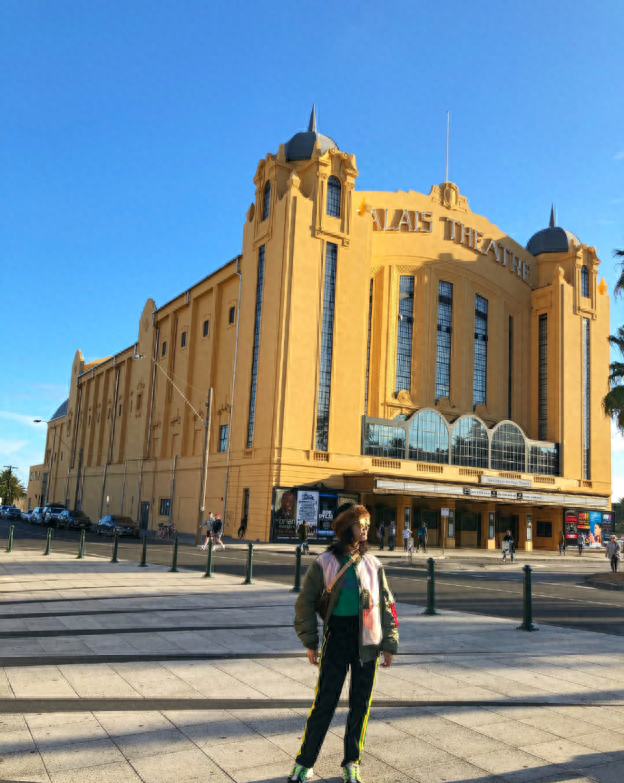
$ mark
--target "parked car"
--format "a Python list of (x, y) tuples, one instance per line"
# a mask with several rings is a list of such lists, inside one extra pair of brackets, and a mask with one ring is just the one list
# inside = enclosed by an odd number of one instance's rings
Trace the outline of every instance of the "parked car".
[(82, 530), (90, 531), (92, 526), (91, 520), (88, 517), (83, 511), (77, 510), (63, 510), (61, 514), (59, 515), (57, 523), (57, 529)]
[(9, 508), (9, 505), (4, 504), (6, 505), (0, 505), (0, 517), (3, 518), (4, 518), (6, 510)]
[(36, 507), (33, 511), (32, 515), (30, 520), (32, 524), (39, 525), (43, 524), (43, 519), (45, 511), (44, 507)]
[(10, 505), (4, 513), (5, 518), (9, 520), (21, 520), (21, 512), (19, 508)]
[(124, 516), (108, 515), (99, 520), (96, 531), (98, 535), (106, 535), (113, 536), (116, 532), (121, 536), (130, 536), (139, 537), (139, 528), (132, 518)]
[(56, 527), (61, 513), (65, 510), (64, 506), (60, 505), (53, 505), (46, 507), (45, 514), (44, 525), (49, 526)]
[(34, 509), (28, 509), (24, 511), (23, 510), (21, 517), (24, 522), (32, 523), (32, 515), (34, 511)]

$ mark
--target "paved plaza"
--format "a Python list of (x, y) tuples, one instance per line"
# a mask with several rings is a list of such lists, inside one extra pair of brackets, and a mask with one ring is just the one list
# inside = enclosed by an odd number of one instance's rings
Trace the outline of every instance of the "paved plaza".
[[(306, 660), (292, 626), (294, 594), (283, 585), (264, 582), (244, 586), (240, 577), (217, 575), (210, 580), (191, 570), (169, 573), (167, 568), (57, 554), (48, 557), (24, 551), (0, 554), (0, 780), (63, 783), (159, 783), (283, 781), (290, 770), (313, 695), (316, 673)], [(391, 669), (379, 670), (362, 769), (366, 783), (497, 781), (513, 783), (540, 781), (619, 783), (624, 779), (624, 652), (619, 637), (546, 626), (532, 634), (516, 630), (518, 621), (446, 611), (435, 617), (422, 616), (422, 608), (400, 604), (401, 649)], [(335, 780), (339, 777), (345, 709), (340, 708), (316, 766), (316, 779)]]

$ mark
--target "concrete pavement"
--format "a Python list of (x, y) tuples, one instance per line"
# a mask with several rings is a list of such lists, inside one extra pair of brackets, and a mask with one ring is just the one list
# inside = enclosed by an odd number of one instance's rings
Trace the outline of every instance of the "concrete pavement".
[[(196, 572), (169, 573), (166, 567), (123, 562), (115, 565), (101, 559), (55, 554), (48, 557), (25, 551), (0, 556), (0, 779), (18, 781), (153, 783), (284, 781), (296, 752), (313, 693), (317, 673), (307, 662), (292, 628), (294, 594), (281, 584), (242, 585), (240, 578), (223, 575), (205, 580)], [(619, 637), (545, 626), (530, 634), (515, 630), (519, 621), (449, 612), (425, 618), (420, 607), (400, 604), (401, 652), (391, 669), (379, 671), (362, 770), (367, 783), (409, 780), (424, 783), (563, 781), (613, 783), (624, 780), (624, 655)], [(339, 773), (344, 715), (341, 707), (315, 769), (320, 780), (335, 780)]]

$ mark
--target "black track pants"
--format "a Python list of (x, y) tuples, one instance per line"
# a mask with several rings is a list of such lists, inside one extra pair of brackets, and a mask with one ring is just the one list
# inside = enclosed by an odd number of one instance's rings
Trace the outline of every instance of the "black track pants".
[(364, 743), (378, 659), (361, 664), (359, 658), (358, 638), (359, 634), (359, 617), (332, 617), (322, 646), (320, 668), (315, 699), (306, 724), (301, 749), (296, 759), (297, 763), (309, 768), (314, 766), (335, 711), (349, 667), (351, 667), (351, 677), (349, 697), (349, 710), (345, 733), (343, 766), (348, 762), (359, 761)]

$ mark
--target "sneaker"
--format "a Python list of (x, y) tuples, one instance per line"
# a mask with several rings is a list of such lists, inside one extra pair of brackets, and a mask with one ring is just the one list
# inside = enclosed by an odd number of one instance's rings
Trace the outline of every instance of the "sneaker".
[(362, 783), (360, 775), (359, 766), (359, 762), (351, 762), (342, 767), (343, 777), (344, 783)]
[(313, 768), (307, 768), (298, 764), (296, 762), (290, 775), (287, 779), (287, 783), (304, 783), (308, 780), (312, 778), (313, 774)]

